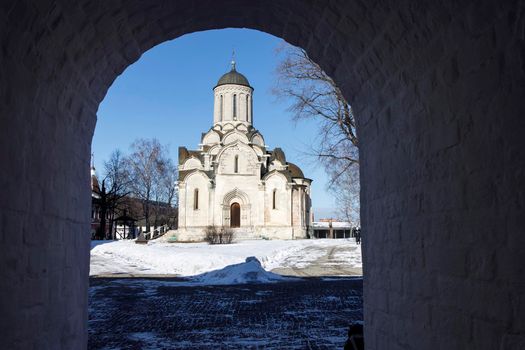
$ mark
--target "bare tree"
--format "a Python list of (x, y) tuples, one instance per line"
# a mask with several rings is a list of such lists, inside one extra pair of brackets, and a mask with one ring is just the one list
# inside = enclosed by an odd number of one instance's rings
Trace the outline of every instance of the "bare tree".
[[(164, 169), (162, 178), (161, 183), (163, 193), (163, 197), (165, 201), (169, 207), (176, 207), (178, 202), (178, 185), (177, 187), (178, 174), (177, 167), (169, 157), (164, 165)], [(167, 217), (167, 221), (170, 226), (176, 226), (176, 218), (177, 210), (170, 210)]]
[(116, 149), (110, 156), (109, 160), (104, 163), (104, 166), (106, 175), (103, 181), (103, 188), (106, 182), (110, 189), (110, 193), (112, 193), (112, 197), (108, 204), (109, 204), (110, 233), (114, 239), (114, 229), (113, 225), (116, 212), (123, 210), (124, 198), (129, 195), (130, 191), (129, 186), (129, 175), (127, 170), (124, 156), (120, 150)]
[[(109, 160), (105, 164), (105, 175), (98, 190), (99, 197), (97, 201), (99, 207), (100, 219), (100, 227), (99, 225), (97, 236), (101, 238), (109, 239), (113, 238), (113, 221), (116, 209), (122, 201), (123, 198), (129, 194), (128, 188), (127, 175), (125, 172), (124, 161), (122, 154), (119, 150), (115, 150), (111, 155)], [(106, 228), (108, 224), (108, 219), (110, 224), (109, 234), (106, 233)]]
[(337, 190), (332, 191), (338, 204), (337, 213), (338, 217), (350, 223), (354, 227), (360, 227), (360, 197), (359, 174), (359, 170), (357, 166), (351, 167), (338, 178), (337, 183)]
[(157, 198), (159, 189), (160, 177), (166, 156), (166, 152), (164, 148), (157, 139), (138, 139), (131, 144), (131, 153), (126, 160), (127, 167), (129, 170), (130, 188), (134, 196), (141, 200), (146, 224), (146, 230), (149, 231), (150, 227), (150, 220), (152, 208), (152, 201)]
[[(311, 60), (304, 50), (284, 43), (277, 51), (285, 56), (277, 68), (277, 79), (273, 92), (276, 96), (292, 101), (290, 109), (294, 114), (294, 120), (298, 121), (308, 119), (313, 119), (319, 123), (321, 131), (310, 153), (316, 156), (324, 165), (326, 170), (330, 177), (329, 189), (335, 194), (341, 206), (351, 205), (351, 208), (343, 208), (344, 212), (351, 213), (359, 210), (359, 186), (358, 169), (359, 163), (358, 148), (359, 144), (356, 132), (356, 124), (350, 105), (333, 79), (326, 74), (317, 63)], [(357, 200), (348, 200), (357, 196)], [(343, 201), (342, 195), (347, 196)]]
[(131, 154), (127, 158), (126, 163), (129, 170), (129, 186), (134, 196), (142, 202), (144, 218), (146, 223), (146, 230), (149, 232), (152, 218), (155, 228), (160, 223), (160, 219), (169, 215), (172, 210), (171, 206), (176, 196), (176, 186), (177, 172), (175, 166), (170, 158), (166, 147), (160, 144), (157, 139), (138, 139), (131, 146)]

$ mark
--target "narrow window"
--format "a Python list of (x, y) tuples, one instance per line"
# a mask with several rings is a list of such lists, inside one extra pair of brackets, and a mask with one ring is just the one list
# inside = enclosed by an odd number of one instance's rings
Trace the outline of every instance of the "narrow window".
[(237, 110), (236, 106), (237, 96), (235, 93), (233, 96), (233, 120), (237, 120)]
[(223, 119), (223, 95), (220, 95), (220, 121), (224, 120)]
[(246, 120), (248, 123), (249, 119), (249, 97), (250, 96), (246, 95)]
[(274, 209), (276, 209), (276, 189), (273, 190), (272, 207)]
[(238, 155), (235, 155), (234, 162), (234, 173), (238, 173), (238, 157), (239, 159)]
[(198, 210), (199, 208), (199, 191), (200, 190), (196, 189), (194, 191), (194, 210)]

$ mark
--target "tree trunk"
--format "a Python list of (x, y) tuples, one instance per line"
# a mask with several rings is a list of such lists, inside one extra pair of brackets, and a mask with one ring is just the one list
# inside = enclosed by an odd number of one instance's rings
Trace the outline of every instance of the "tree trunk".
[(99, 225), (100, 232), (100, 236), (104, 238), (104, 239), (108, 239), (107, 235), (106, 234), (106, 222), (107, 206), (104, 204), (105, 205), (101, 205), (100, 212), (100, 227)]

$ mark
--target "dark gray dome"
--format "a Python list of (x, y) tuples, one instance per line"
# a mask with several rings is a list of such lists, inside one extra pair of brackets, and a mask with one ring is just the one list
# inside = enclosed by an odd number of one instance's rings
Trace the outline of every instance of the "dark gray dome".
[(229, 84), (233, 84), (246, 86), (251, 87), (246, 77), (240, 73), (236, 71), (234, 67), (233, 67), (231, 71), (223, 75), (219, 80), (216, 86), (216, 87), (222, 85)]

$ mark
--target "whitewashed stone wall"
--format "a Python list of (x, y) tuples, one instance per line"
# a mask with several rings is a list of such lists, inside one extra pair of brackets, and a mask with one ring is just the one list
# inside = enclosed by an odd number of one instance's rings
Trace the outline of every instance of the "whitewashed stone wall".
[(114, 79), (151, 47), (186, 33), (214, 28), (247, 27), (271, 33), (303, 48), (333, 77), (352, 104), (358, 119), (361, 148), (362, 210), (365, 285), (365, 333), (367, 349), (482, 349), (515, 350), (525, 348), (525, 315), (523, 245), (525, 179), (524, 70), (524, 14), (522, 1), (327, 1), (264, 0), (216, 2), (199, 1), (83, 1), (19, 0), (0, 4), (0, 162), (3, 166), (0, 176), (0, 310), (0, 340), (6, 349), (86, 349), (87, 339), (87, 302), (89, 239), (89, 172), (90, 146), (98, 106)]
[[(278, 173), (274, 173), (265, 179), (265, 197), (264, 201), (265, 205), (265, 220), (267, 225), (272, 226), (291, 225), (291, 205), (292, 201), (291, 194), (291, 187), (284, 175)], [(273, 192), (275, 191), (276, 204), (274, 209), (273, 205)]]
[[(250, 124), (252, 123), (252, 97), (253, 89), (249, 87), (245, 86), (230, 84), (227, 84), (216, 87), (214, 90), (214, 124), (217, 123), (221, 124), (225, 122), (242, 122)], [(233, 95), (236, 95), (236, 118), (234, 121), (233, 110)], [(221, 95), (222, 97), (222, 114), (221, 111)]]
[[(210, 183), (208, 178), (200, 172), (196, 171), (188, 176), (185, 180), (179, 187), (179, 196), (186, 205), (179, 207), (179, 226), (182, 228), (187, 227), (189, 222), (194, 226), (206, 227), (209, 223), (210, 218), (213, 217), (213, 212), (210, 211), (210, 204), (213, 200), (213, 191), (210, 191)], [(195, 199), (196, 193), (198, 196), (198, 208), (195, 208)]]

